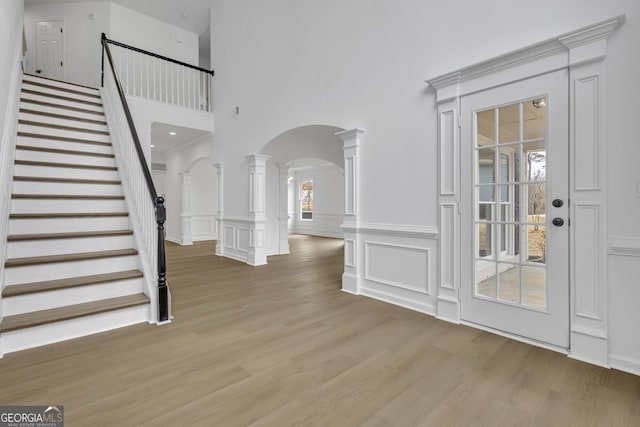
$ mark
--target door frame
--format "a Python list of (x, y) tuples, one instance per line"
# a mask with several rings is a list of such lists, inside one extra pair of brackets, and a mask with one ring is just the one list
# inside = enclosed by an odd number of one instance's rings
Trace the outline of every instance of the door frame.
[[(461, 180), (460, 101), (462, 96), (562, 69), (569, 69), (569, 167), (571, 185), (569, 190), (571, 227), (570, 250), (570, 347), (566, 352), (570, 357), (608, 368), (607, 247), (606, 139), (605, 82), (607, 39), (625, 22), (623, 14), (500, 56), (426, 81), (434, 89), (438, 115), (439, 178), (438, 182), (439, 224), (439, 277), (436, 313), (437, 318), (456, 323), (464, 323), (460, 318), (461, 258), (466, 252), (461, 246), (460, 196)], [(542, 343), (503, 333), (509, 337), (545, 347)], [(485, 329), (477, 325), (470, 326)]]
[[(466, 249), (461, 255), (461, 285), (460, 296), (461, 321), (486, 326), (531, 340), (535, 340), (563, 351), (569, 347), (569, 224), (568, 126), (568, 71), (563, 69), (461, 97), (461, 186), (460, 191), (461, 247)], [(494, 257), (501, 248), (502, 241), (497, 232), (503, 228), (495, 221), (503, 221), (495, 216), (488, 219), (486, 224), (490, 224), (492, 249), (490, 259), (486, 262), (493, 268), (480, 274), (481, 278), (502, 277), (500, 268), (510, 264), (522, 269), (523, 278), (527, 269), (543, 271), (546, 279), (546, 305), (535, 307), (526, 303), (482, 296), (474, 291), (479, 274), (477, 262), (479, 247), (475, 227), (481, 224), (476, 217), (476, 203), (480, 204), (477, 185), (480, 178), (477, 156), (481, 152), (492, 153), (494, 160), (510, 153), (513, 159), (514, 143), (523, 150), (533, 143), (538, 147), (540, 137), (523, 143), (523, 136), (519, 135), (505, 145), (502, 140), (493, 142), (485, 141), (484, 149), (477, 152), (477, 111), (494, 112), (504, 106), (517, 106), (519, 123), (523, 121), (525, 105), (542, 96), (547, 100), (545, 134), (546, 172), (551, 174), (545, 180), (546, 219), (541, 225), (546, 228), (547, 257), (543, 267), (522, 259)], [(499, 185), (503, 182), (533, 182), (521, 175), (519, 179), (497, 179), (498, 172), (502, 178), (501, 165), (496, 169), (493, 163), (490, 167), (495, 178), (490, 181)], [(528, 220), (519, 217), (509, 220), (521, 224), (519, 230), (522, 247), (526, 248)], [(501, 206), (502, 195), (499, 189), (494, 188), (495, 195), (491, 204), (493, 213)], [(551, 216), (563, 217), (565, 224), (560, 227), (551, 226)], [(552, 208), (551, 199), (559, 198), (565, 202), (562, 207)], [(519, 197), (526, 198), (528, 184), (521, 184)], [(522, 200), (520, 212), (528, 212), (528, 206)], [(515, 188), (509, 183), (508, 192), (514, 192)], [(503, 226), (506, 231), (511, 227)]]

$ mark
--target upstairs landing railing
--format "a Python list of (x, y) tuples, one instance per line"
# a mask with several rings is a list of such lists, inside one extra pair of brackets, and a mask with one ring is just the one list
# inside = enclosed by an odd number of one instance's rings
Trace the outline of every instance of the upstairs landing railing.
[[(159, 324), (170, 320), (170, 295), (166, 278), (166, 262), (164, 238), (164, 225), (166, 218), (164, 199), (157, 194), (145, 156), (134, 123), (112, 54), (106, 36), (102, 33), (103, 62), (102, 79), (105, 107), (113, 140), (116, 157), (123, 160), (119, 165), (125, 186), (125, 191), (129, 192), (128, 200), (130, 212), (135, 215), (134, 226), (141, 227), (140, 234), (144, 240), (141, 250), (142, 254), (143, 269), (157, 272), (157, 297), (153, 294), (151, 300), (157, 300), (157, 316)], [(104, 64), (105, 56), (112, 72), (105, 76)], [(112, 98), (117, 93), (118, 100)], [(124, 124), (123, 116), (126, 120)]]
[(146, 99), (204, 112), (213, 112), (212, 98), (212, 83), (213, 71), (202, 68), (109, 39), (103, 34), (103, 44), (110, 44), (112, 60), (118, 70), (121, 85), (125, 94)]

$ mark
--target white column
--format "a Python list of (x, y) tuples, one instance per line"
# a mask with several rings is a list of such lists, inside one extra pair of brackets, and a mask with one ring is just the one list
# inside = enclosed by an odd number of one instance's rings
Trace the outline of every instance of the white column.
[(218, 256), (224, 256), (224, 229), (223, 225), (224, 199), (223, 195), (224, 183), (224, 168), (223, 163), (215, 163), (212, 165), (216, 168), (218, 192), (218, 208), (216, 216), (216, 231), (217, 239), (215, 253)]
[(266, 224), (267, 220), (266, 215), (266, 163), (270, 156), (255, 154), (246, 157), (250, 161), (249, 170), (249, 217), (250, 223), (248, 264), (255, 266), (267, 264), (266, 247)]
[(336, 133), (335, 135), (342, 139), (344, 154), (344, 218), (342, 227), (344, 232), (344, 272), (342, 278), (342, 290), (354, 294), (359, 294), (363, 273), (364, 264), (362, 258), (364, 250), (359, 233), (359, 150), (364, 129), (354, 129)]
[(289, 219), (288, 208), (288, 182), (290, 165), (286, 164), (278, 164), (279, 172), (279, 219), (278, 217), (279, 225), (279, 254), (287, 254), (290, 252), (288, 240), (288, 223)]
[(182, 178), (181, 193), (181, 202), (180, 225), (180, 245), (193, 245), (191, 223), (192, 219), (191, 204), (192, 182), (192, 176), (190, 172), (184, 172), (180, 174)]

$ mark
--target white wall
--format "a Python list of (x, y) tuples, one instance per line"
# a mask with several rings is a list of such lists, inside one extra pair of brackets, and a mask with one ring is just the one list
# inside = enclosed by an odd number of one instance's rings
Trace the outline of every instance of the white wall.
[[(24, 22), (28, 48), (25, 71), (31, 73), (35, 72), (36, 59), (35, 55), (36, 49), (35, 39), (36, 35), (36, 22), (41, 21), (60, 20), (64, 22), (64, 80), (94, 87), (98, 87), (100, 83), (101, 57), (102, 53), (100, 37), (102, 32), (108, 33), (111, 24), (109, 2), (97, 2), (67, 3), (54, 4), (25, 5)], [(95, 15), (95, 20), (89, 20), (89, 14)]]
[(199, 60), (199, 44), (198, 35), (142, 14), (114, 3), (110, 3), (111, 13), (111, 32), (106, 34), (110, 39), (130, 45), (193, 65), (198, 66)]
[[(617, 236), (629, 239), (624, 249), (611, 249), (609, 283), (610, 329), (609, 348), (612, 360), (628, 360), (640, 371), (640, 340), (632, 328), (640, 322), (640, 311), (635, 306), (640, 299), (640, 286), (637, 280), (637, 255), (640, 251), (640, 201), (637, 160), (640, 156), (635, 117), (640, 93), (637, 77), (640, 66), (640, 53), (636, 45), (640, 37), (640, 4), (635, 0), (585, 0), (514, 2), (509, 0), (432, 2), (380, 0), (376, 1), (309, 0), (253, 2), (245, 0), (212, 0), (212, 65), (215, 70), (217, 156), (225, 163), (225, 216), (246, 217), (248, 210), (248, 164), (244, 156), (260, 152), (267, 143), (286, 130), (312, 124), (325, 124), (347, 129), (360, 128), (365, 130), (359, 150), (361, 198), (359, 205), (360, 220), (369, 225), (365, 248), (349, 259), (350, 242), (346, 242), (347, 259), (355, 262), (380, 261), (368, 274), (374, 297), (432, 313), (436, 273), (439, 265), (437, 239), (438, 213), (438, 183), (437, 117), (434, 91), (426, 86), (425, 80), (568, 32), (626, 12), (626, 23), (607, 41), (607, 145), (608, 236), (599, 236), (603, 246)], [(388, 268), (394, 259), (402, 260), (405, 255), (421, 265), (409, 279)], [(405, 281), (402, 290), (392, 284)], [(236, 106), (240, 106), (240, 114), (233, 114)]]
[[(344, 177), (343, 170), (337, 166), (329, 167), (306, 169), (294, 171), (293, 175), (294, 179), (290, 189), (292, 193), (289, 197), (289, 201), (293, 199), (293, 205), (288, 208), (292, 212), (291, 225), (291, 232), (295, 233), (337, 238), (343, 238), (343, 233), (341, 227), (344, 215)], [(309, 179), (313, 181), (313, 209), (312, 220), (302, 220), (300, 210), (300, 183)]]
[(215, 220), (218, 209), (217, 179), (216, 170), (210, 158), (206, 158), (198, 161), (190, 170), (192, 176), (191, 199), (191, 212), (192, 216), (191, 223), (193, 241), (212, 240), (217, 238), (215, 227)]

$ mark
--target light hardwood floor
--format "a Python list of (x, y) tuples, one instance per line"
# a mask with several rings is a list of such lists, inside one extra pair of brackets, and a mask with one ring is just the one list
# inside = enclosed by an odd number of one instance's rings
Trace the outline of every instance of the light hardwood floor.
[(162, 327), (145, 324), (12, 354), (0, 359), (0, 404), (63, 405), (68, 426), (361, 426), (640, 426), (640, 377), (588, 365), (558, 354), (464, 326), (456, 326), (416, 312), (340, 291), (343, 249), (340, 240), (291, 236), (292, 255), (271, 257), (267, 266), (255, 267), (213, 255), (214, 242), (203, 242), (187, 248), (168, 244), (169, 274), (175, 320)]

